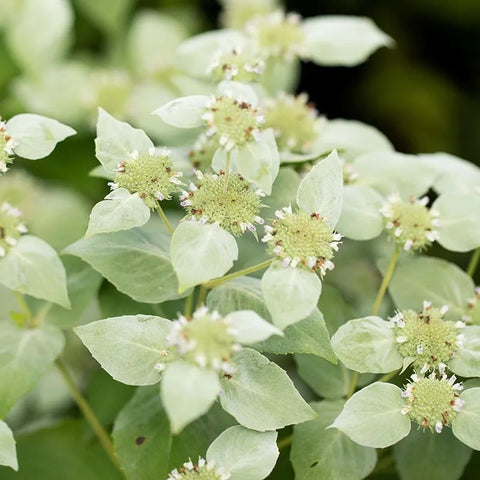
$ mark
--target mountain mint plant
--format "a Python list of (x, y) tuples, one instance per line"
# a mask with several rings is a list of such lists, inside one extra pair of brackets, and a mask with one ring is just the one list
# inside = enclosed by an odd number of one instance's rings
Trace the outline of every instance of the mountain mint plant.
[[(276, 0), (222, 0), (224, 29), (190, 36), (182, 22), (157, 12), (138, 12), (128, 24), (128, 2), (76, 3), (115, 47), (100, 67), (82, 57), (66, 60), (74, 13), (68, 0), (6, 2), (7, 21), (0, 21), (9, 51), (20, 72), (15, 84), (16, 100), (45, 115), (20, 113), (0, 123), (0, 478), (71, 478), (73, 465), (78, 478), (186, 480), (310, 480), (413, 479), (418, 478), (467, 479), (478, 468), (480, 444), (480, 287), (476, 285), (480, 255), (480, 167), (446, 153), (416, 155), (397, 152), (383, 133), (358, 121), (325, 118), (296, 87), (302, 60), (325, 66), (355, 66), (392, 40), (369, 19), (350, 16), (302, 17), (284, 10)], [(92, 172), (104, 190), (93, 207), (79, 195), (59, 185), (46, 185), (21, 170), (24, 161), (48, 157), (58, 143), (77, 132), (49, 116), (52, 112), (80, 127), (84, 138), (96, 122), (96, 139), (89, 147), (100, 163)], [(70, 395), (89, 426), (71, 416)], [(69, 459), (65, 466), (48, 452), (51, 444)], [(34, 449), (46, 451), (30, 471)], [(68, 150), (59, 150), (63, 168), (69, 161)], [(30, 29), (39, 17), (45, 21), (45, 29)]]

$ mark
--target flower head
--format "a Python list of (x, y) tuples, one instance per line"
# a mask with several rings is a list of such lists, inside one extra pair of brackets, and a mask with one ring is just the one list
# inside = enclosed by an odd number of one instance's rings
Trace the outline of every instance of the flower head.
[(433, 432), (441, 433), (443, 427), (451, 425), (457, 413), (461, 411), (465, 403), (461, 398), (458, 392), (462, 390), (463, 386), (459, 383), (455, 383), (456, 379), (455, 374), (448, 378), (442, 369), (439, 379), (434, 371), (427, 377), (420, 376), (414, 373), (411, 377), (412, 381), (408, 384), (402, 392), (402, 396), (407, 399), (407, 403), (402, 410), (403, 415), (409, 414), (410, 418), (424, 428), (428, 428)]
[(5, 173), (6, 173), (8, 169), (7, 165), (12, 163), (12, 157), (14, 153), (13, 149), (17, 146), (17, 143), (7, 134), (6, 129), (6, 123), (2, 121), (0, 116), (0, 176)]
[(265, 236), (261, 239), (268, 244), (271, 253), (281, 258), (284, 266), (300, 267), (309, 270), (319, 271), (321, 275), (334, 268), (332, 260), (334, 253), (338, 248), (342, 236), (334, 231), (330, 225), (326, 223), (325, 218), (315, 213), (309, 214), (303, 210), (293, 213), (290, 206), (276, 211), (277, 219), (272, 222), (272, 226), (265, 226)]
[(260, 56), (252, 54), (241, 47), (237, 47), (226, 51), (221, 50), (217, 51), (208, 70), (209, 73), (216, 82), (224, 80), (233, 80), (241, 82), (248, 83), (259, 80), (265, 68), (265, 62)]
[(399, 311), (394, 317), (390, 318), (396, 337), (399, 353), (404, 357), (414, 359), (413, 366), (423, 374), (428, 370), (439, 368), (444, 368), (446, 363), (453, 357), (457, 349), (463, 347), (464, 337), (460, 330), (466, 325), (462, 322), (447, 321), (444, 317), (449, 307), (435, 308), (428, 302), (424, 302), (424, 309), (418, 313), (412, 310)]
[(172, 470), (166, 480), (229, 480), (232, 475), (223, 468), (224, 467), (215, 468), (215, 461), (207, 461), (200, 457), (198, 461), (195, 465), (192, 461), (185, 462), (181, 468)]
[(282, 93), (275, 99), (270, 99), (265, 102), (265, 127), (269, 127), (273, 128), (279, 150), (303, 154), (311, 152), (313, 142), (321, 132), (326, 121), (324, 117), (318, 117), (318, 113), (314, 107), (308, 103), (308, 97), (305, 93), (295, 96)]
[(27, 229), (22, 219), (22, 215), (20, 211), (6, 202), (3, 202), (0, 206), (0, 258), (5, 256), (8, 252), (10, 248), (16, 245), (21, 235), (27, 232)]
[(188, 192), (184, 190), (181, 196), (181, 205), (187, 209), (189, 219), (197, 219), (202, 223), (214, 223), (235, 235), (240, 235), (246, 231), (256, 232), (255, 223), (263, 225), (264, 221), (258, 214), (262, 205), (261, 200), (263, 193), (259, 190), (254, 190), (251, 186), (240, 174), (233, 172), (227, 177), (222, 170), (219, 175), (215, 174), (203, 174), (196, 170), (198, 180), (197, 184), (191, 183)]
[(245, 27), (247, 34), (251, 36), (256, 44), (260, 52), (267, 56), (282, 57), (288, 60), (301, 56), (305, 53), (305, 40), (304, 33), (301, 26), (301, 17), (294, 13), (286, 13), (280, 10), (277, 10), (262, 16), (257, 16), (253, 18), (247, 23)]
[(205, 306), (195, 312), (191, 318), (182, 316), (173, 321), (169, 332), (166, 338), (167, 345), (173, 349), (179, 357), (203, 368), (208, 368), (227, 375), (234, 373), (235, 367), (232, 361), (233, 354), (240, 349), (240, 345), (235, 341), (235, 330), (231, 327), (228, 317), (223, 317), (216, 311), (210, 312)]
[(158, 149), (152, 148), (146, 153), (132, 152), (130, 156), (130, 160), (120, 163), (117, 167), (117, 173), (113, 182), (109, 184), (111, 189), (124, 188), (131, 193), (138, 193), (148, 207), (153, 209), (158, 205), (158, 201), (171, 198), (170, 194), (177, 190), (180, 183), (181, 172), (174, 171), (172, 162), (170, 158), (170, 152), (166, 149)]
[(197, 139), (189, 152), (189, 157), (194, 169), (204, 171), (211, 170), (212, 159), (219, 145), (218, 140), (215, 136), (208, 136), (203, 132)]
[(385, 228), (389, 237), (397, 244), (401, 246), (407, 251), (420, 251), (429, 247), (433, 242), (439, 238), (439, 234), (436, 229), (440, 224), (438, 218), (438, 212), (426, 208), (429, 200), (426, 196), (420, 199), (411, 199), (406, 202), (402, 201), (399, 196), (395, 194), (389, 197), (388, 202), (384, 205), (380, 211), (384, 218)]
[(462, 320), (468, 323), (479, 325), (480, 323), (480, 286), (477, 286), (475, 290), (475, 296), (467, 300), (467, 306), (466, 313), (463, 315)]

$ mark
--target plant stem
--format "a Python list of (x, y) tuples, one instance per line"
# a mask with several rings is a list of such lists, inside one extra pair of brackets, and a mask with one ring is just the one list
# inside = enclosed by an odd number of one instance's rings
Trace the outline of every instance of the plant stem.
[(184, 316), (187, 317), (191, 316), (192, 312), (193, 303), (194, 295), (195, 290), (193, 289), (190, 295), (186, 298), (185, 302), (184, 311)]
[(359, 372), (354, 371), (352, 375), (352, 377), (350, 381), (348, 393), (346, 398), (349, 399), (355, 392), (359, 377)]
[(200, 286), (200, 289), (197, 301), (197, 309), (201, 307), (205, 302), (206, 296), (208, 292), (209, 288), (205, 286), (207, 285), (205, 284), (204, 284)]
[(372, 316), (377, 314), (380, 308), (382, 301), (395, 269), (396, 263), (398, 259), (400, 251), (400, 247), (397, 246), (392, 256), (386, 273), (381, 284), (374, 304), (371, 313)]
[(471, 258), (467, 268), (467, 274), (471, 277), (473, 278), (476, 269), (480, 259), (480, 247), (476, 249)]
[(157, 208), (156, 206), (156, 211), (157, 211), (160, 217), (164, 223), (167, 229), (170, 234), (173, 234), (174, 230), (167, 218), (161, 206), (158, 204)]
[(386, 382), (395, 376), (399, 373), (400, 373), (400, 370), (396, 370), (383, 375), (379, 380), (378, 378), (378, 382)]
[(226, 154), (225, 176), (225, 182), (224, 191), (226, 191), (228, 187), (229, 174), (230, 168), (230, 155), (231, 155), (230, 151), (227, 151)]
[(124, 477), (124, 474), (118, 459), (114, 451), (114, 447), (110, 437), (103, 427), (88, 403), (77, 387), (65, 363), (58, 358), (55, 363), (71, 394), (75, 402), (79, 408), (100, 442), (100, 443), (112, 462)]
[(260, 263), (232, 273), (223, 277), (206, 282), (204, 285), (208, 290), (223, 283), (238, 277), (246, 275), (268, 267), (274, 260), (273, 258)]

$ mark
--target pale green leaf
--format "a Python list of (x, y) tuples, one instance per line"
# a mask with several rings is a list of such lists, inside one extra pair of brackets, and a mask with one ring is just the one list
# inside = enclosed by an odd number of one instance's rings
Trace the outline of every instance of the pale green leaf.
[(330, 429), (325, 428), (334, 421), (345, 403), (341, 400), (331, 401), (316, 402), (310, 405), (318, 415), (317, 419), (295, 426), (292, 442), (291, 458), (296, 480), (361, 480), (372, 472), (376, 463), (377, 457), (375, 449), (358, 445), (348, 438), (344, 433)]
[(275, 96), (281, 92), (291, 92), (296, 90), (301, 74), (301, 61), (297, 57), (285, 62), (279, 60), (275, 57), (271, 57), (266, 59), (264, 72), (260, 78), (261, 84), (270, 96)]
[(324, 359), (314, 355), (296, 354), (295, 359), (298, 366), (298, 372), (301, 378), (312, 388), (315, 393), (324, 398), (333, 400), (338, 399), (347, 395), (350, 387), (350, 374), (346, 367), (340, 362), (334, 364)]
[(226, 51), (231, 50), (246, 43), (246, 38), (242, 32), (236, 30), (220, 29), (199, 34), (189, 38), (180, 45), (176, 52), (176, 65), (190, 74), (199, 77), (206, 77), (208, 74), (208, 68), (212, 62), (214, 54), (219, 50)]
[(97, 126), (97, 138), (95, 139), (96, 151), (96, 156), (107, 172), (111, 173), (115, 172), (118, 165), (122, 162), (132, 160), (132, 153), (136, 152), (140, 154), (148, 152), (154, 145), (143, 130), (137, 129), (126, 123), (118, 120), (101, 108), (99, 108), (99, 112)]
[(167, 355), (165, 338), (170, 327), (170, 321), (160, 317), (141, 315), (126, 315), (121, 317), (108, 318), (77, 327), (74, 330), (92, 355), (107, 372), (116, 380), (129, 385), (150, 385), (160, 382), (159, 372), (153, 366), (164, 361)]
[(42, 240), (34, 236), (24, 235), (13, 248), (11, 248), (7, 255), (0, 259), (0, 283), (15, 291), (58, 304), (66, 308), (70, 308), (66, 285), (66, 277), (65, 270), (55, 250)]
[(457, 480), (461, 478), (464, 469), (472, 454), (472, 450), (457, 440), (453, 435), (450, 429), (445, 428), (439, 435), (424, 429), (413, 429), (408, 436), (394, 446), (396, 464), (401, 480), (424, 480), (428, 478), (439, 480)]
[(352, 160), (356, 157), (364, 153), (375, 151), (393, 151), (393, 146), (385, 135), (375, 128), (371, 126), (358, 121), (339, 119), (336, 119), (327, 121), (318, 137), (315, 141), (312, 149), (324, 153), (336, 149), (343, 159)]
[(169, 258), (163, 247), (164, 239), (160, 234), (155, 237), (140, 229), (103, 234), (98, 234), (86, 239), (82, 239), (68, 247), (64, 252), (79, 257), (88, 263), (121, 291), (139, 302), (158, 303), (179, 298), (177, 279)]
[(279, 429), (285, 426), (309, 420), (315, 417), (314, 412), (302, 398), (286, 373), (278, 366), (256, 351), (249, 349), (244, 349), (234, 356), (234, 360), (237, 370), (230, 378), (225, 377), (221, 379), (221, 385), (224, 393), (219, 397), (223, 408), (234, 417), (241, 425), (254, 430), (262, 431)]
[(164, 15), (154, 10), (141, 10), (135, 16), (129, 30), (127, 38), (127, 49), (130, 62), (136, 72), (142, 77), (146, 75), (151, 76), (158, 72), (162, 72), (170, 68), (173, 62), (176, 58), (176, 48), (187, 35), (185, 27), (177, 20), (171, 16)]
[(50, 118), (34, 114), (20, 114), (11, 118), (7, 123), (7, 133), (13, 138), (17, 145), (14, 149), (15, 154), (27, 159), (36, 160), (48, 156), (54, 149), (56, 144), (73, 135), (77, 132), (70, 127)]
[(206, 108), (206, 104), (209, 97), (204, 95), (192, 95), (189, 96), (177, 98), (167, 103), (153, 111), (152, 113), (160, 117), (167, 124), (180, 128), (192, 128), (200, 126), (203, 124), (202, 116), (205, 112)]
[(260, 351), (278, 354), (282, 354), (303, 353), (316, 355), (324, 358), (330, 362), (336, 363), (336, 358), (332, 349), (328, 331), (322, 314), (316, 307), (312, 313), (302, 320), (294, 324), (289, 326), (283, 331), (284, 337), (274, 336), (261, 343), (255, 345), (255, 349)]
[(365, 184), (370, 186), (386, 196), (394, 192), (398, 192), (401, 197), (406, 201), (410, 196), (419, 197), (426, 193), (432, 185), (435, 177), (435, 172), (434, 168), (426, 164), (419, 156), (409, 155), (391, 151), (385, 151), (383, 152), (371, 152), (358, 156), (353, 163), (353, 168), (359, 176), (359, 183)]
[(267, 339), (273, 335), (284, 336), (283, 332), (262, 318), (252, 310), (240, 310), (229, 313), (226, 317), (230, 326), (235, 330), (235, 339), (242, 344), (249, 345), (260, 342)]
[(334, 149), (329, 156), (317, 163), (301, 182), (297, 194), (297, 203), (299, 207), (308, 213), (315, 212), (326, 218), (326, 222), (333, 227), (336, 225), (340, 217), (342, 208), (343, 180), (343, 167), (336, 151)]
[(375, 25), (371, 19), (365, 17), (324, 15), (305, 19), (302, 26), (305, 36), (305, 42), (307, 50), (306, 56), (317, 64), (329, 66), (354, 66), (365, 61), (374, 51), (383, 46), (392, 46), (393, 40)]
[(15, 445), (15, 440), (12, 432), (6, 423), (0, 420), (0, 465), (7, 466), (18, 472), (18, 464)]
[(480, 246), (480, 196), (473, 193), (446, 193), (439, 196), (431, 208), (439, 213), (440, 226), (437, 229), (440, 236), (438, 243), (448, 250), (463, 252), (472, 250)]
[(271, 195), (265, 201), (268, 205), (268, 213), (262, 213), (264, 217), (273, 217), (273, 212), (289, 204), (293, 205), (296, 201), (296, 195), (301, 179), (300, 175), (292, 168), (283, 166), (285, 167), (280, 168), (278, 175), (273, 185)]
[(221, 277), (233, 266), (233, 262), (238, 259), (238, 249), (235, 239), (231, 234), (214, 224), (207, 224), (203, 225), (193, 222), (181, 222), (172, 235), (170, 251), (172, 264), (179, 281), (179, 291), (183, 291), (190, 287), (206, 282), (214, 278)]
[(457, 193), (480, 192), (480, 168), (475, 164), (449, 154), (440, 152), (441, 153), (426, 154), (420, 155), (423, 161), (435, 169), (436, 175), (433, 186), (436, 191), (441, 194), (446, 193), (459, 192)]
[(168, 365), (162, 379), (161, 388), (161, 398), (170, 421), (171, 429), (172, 433), (178, 433), (188, 424), (208, 411), (217, 397), (220, 391), (220, 384), (217, 372), (203, 368), (183, 360), (177, 360)]
[(317, 304), (321, 291), (321, 282), (316, 273), (300, 268), (289, 267), (283, 267), (280, 261), (275, 261), (264, 274), (262, 278), (261, 285), (262, 290), (267, 307), (272, 315), (273, 323), (280, 328), (283, 329), (305, 318), (312, 313)]
[(357, 240), (369, 240), (379, 236), (383, 228), (383, 218), (379, 211), (386, 200), (375, 190), (365, 185), (348, 185), (344, 187), (343, 196), (343, 202), (341, 215), (336, 227), (345, 237)]
[(150, 219), (150, 210), (137, 193), (131, 195), (125, 188), (119, 188), (108, 194), (105, 199), (94, 206), (90, 215), (90, 219), (87, 231), (85, 235), (87, 237), (95, 234), (113, 232), (122, 230), (126, 230), (144, 225)]
[(446, 305), (450, 306), (446, 315), (446, 319), (457, 320), (464, 316), (468, 298), (474, 297), (474, 284), (471, 278), (462, 270), (454, 264), (442, 259), (418, 256), (401, 262), (397, 267), (389, 287), (389, 291), (395, 303), (399, 309), (406, 309), (421, 310), (424, 300), (430, 301), (434, 306), (439, 307)]
[(237, 149), (236, 163), (238, 170), (246, 179), (255, 184), (268, 195), (271, 193), (273, 184), (278, 173), (280, 161), (277, 147), (272, 129), (266, 129), (259, 134), (258, 140), (245, 143), (243, 146)]
[(465, 377), (480, 377), (480, 326), (467, 326), (460, 331), (465, 337), (465, 342), (463, 347), (456, 350), (454, 357), (448, 362), (448, 368), (458, 375)]
[(135, 480), (150, 480), (154, 478), (162, 479), (167, 477), (169, 471), (179, 467), (189, 458), (196, 459), (200, 456), (204, 457), (206, 449), (216, 436), (232, 424), (234, 420), (227, 413), (223, 411), (218, 403), (214, 404), (208, 413), (186, 427), (180, 434), (172, 436), (168, 419), (160, 398), (158, 386), (138, 388), (131, 400), (127, 403), (116, 418), (113, 430), (113, 438), (116, 452), (128, 478), (135, 478)]
[(411, 427), (409, 415), (402, 415), (401, 411), (405, 403), (402, 397), (400, 388), (392, 384), (376, 382), (355, 393), (346, 403), (343, 410), (331, 426), (337, 428), (342, 431), (358, 444), (369, 447), (382, 448), (392, 445), (409, 434)]
[(402, 368), (403, 358), (398, 352), (394, 330), (389, 323), (378, 317), (370, 316), (362, 318), (351, 320), (339, 328), (333, 336), (331, 341), (334, 352), (346, 367), (361, 373), (386, 373)]
[(206, 458), (208, 462), (214, 461), (217, 467), (222, 467), (231, 474), (230, 480), (261, 480), (267, 477), (273, 469), (279, 455), (279, 451), (276, 442), (277, 436), (277, 432), (258, 432), (250, 430), (240, 426), (233, 426), (221, 433), (209, 447), (206, 454)]
[(55, 327), (46, 325), (40, 328), (23, 329), (10, 322), (5, 321), (0, 323), (0, 379), (0, 418), (4, 418), (11, 408), (21, 396), (33, 387), (41, 376), (51, 365), (63, 349), (65, 340), (63, 334)]
[(71, 31), (73, 24), (73, 13), (70, 3), (66, 0), (44, 0), (40, 2), (36, 0), (23, 0), (19, 11), (8, 25), (6, 32), (6, 42), (16, 61), (26, 70), (36, 71), (48, 68), (48, 65), (57, 62), (67, 51), (70, 43)]
[(453, 434), (462, 442), (475, 450), (480, 450), (480, 437), (478, 433), (480, 430), (480, 388), (471, 388), (466, 390), (461, 394), (461, 398), (465, 401), (462, 411), (458, 413), (452, 425)]

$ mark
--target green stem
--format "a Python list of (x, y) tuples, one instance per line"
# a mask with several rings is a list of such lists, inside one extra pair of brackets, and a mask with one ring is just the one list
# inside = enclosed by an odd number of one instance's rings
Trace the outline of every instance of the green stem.
[(194, 296), (194, 292), (195, 290), (193, 289), (190, 295), (186, 298), (185, 302), (184, 311), (184, 316), (186, 317), (190, 317), (192, 313), (193, 302)]
[(352, 377), (350, 381), (349, 388), (347, 396), (347, 399), (351, 397), (355, 392), (359, 377), (359, 372), (354, 371), (352, 375)]
[(393, 371), (388, 373), (384, 375), (379, 379), (376, 381), (381, 382), (386, 382), (400, 373), (400, 370), (395, 370)]
[(381, 284), (374, 304), (371, 313), (372, 316), (377, 314), (379, 310), (384, 296), (391, 279), (393, 275), (400, 251), (400, 247), (397, 246), (392, 256), (386, 273)]
[(229, 174), (230, 168), (230, 151), (227, 151), (226, 154), (225, 176), (225, 184), (224, 191), (226, 191), (228, 187)]
[(275, 259), (268, 259), (268, 260), (252, 266), (232, 273), (228, 275), (223, 276), (223, 277), (206, 282), (203, 286), (204, 286), (208, 289), (210, 289), (235, 278), (249, 274), (265, 268), (269, 266)]
[(173, 234), (174, 230), (167, 218), (161, 206), (159, 204), (156, 208), (156, 210), (164, 223), (167, 229), (170, 234)]
[(467, 268), (467, 274), (471, 277), (473, 278), (476, 269), (480, 259), (480, 247), (476, 249), (471, 258)]
[(79, 408), (100, 442), (100, 443), (112, 462), (121, 473), (124, 476), (119, 460), (114, 451), (114, 447), (110, 437), (103, 427), (88, 403), (77, 387), (67, 367), (63, 361), (58, 358), (55, 363), (76, 404)]
[(27, 304), (23, 295), (16, 291), (13, 291), (13, 294), (20, 308), (22, 314), (24, 318), (24, 321), (21, 326), (34, 327), (35, 323), (31, 313), (30, 309)]
[(201, 307), (205, 302), (207, 293), (208, 293), (209, 288), (205, 285), (207, 284), (204, 284), (200, 286), (200, 288), (199, 295), (197, 301), (197, 309)]
[(290, 435), (288, 436), (283, 438), (277, 442), (277, 446), (279, 450), (281, 450), (291, 445), (292, 439), (292, 435)]

